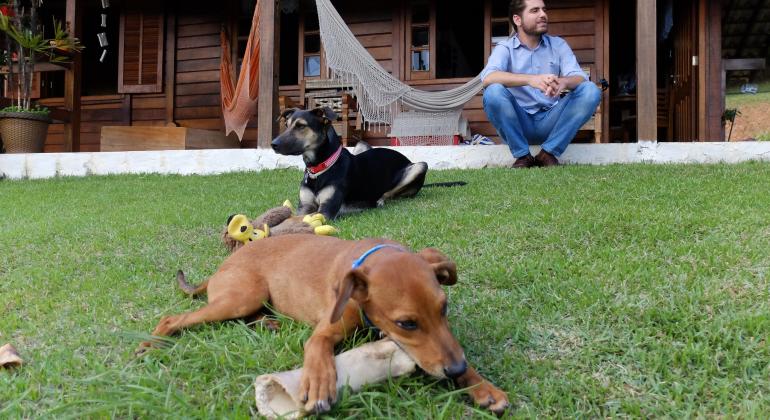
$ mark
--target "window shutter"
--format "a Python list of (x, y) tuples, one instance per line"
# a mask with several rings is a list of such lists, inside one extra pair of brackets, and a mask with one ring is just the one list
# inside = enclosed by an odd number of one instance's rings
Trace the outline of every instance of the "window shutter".
[[(147, 4), (147, 2), (127, 2), (126, 8), (121, 15), (121, 27), (118, 92), (123, 93), (162, 93), (163, 69), (164, 16), (162, 11)], [(143, 3), (141, 8), (136, 8), (137, 3)]]

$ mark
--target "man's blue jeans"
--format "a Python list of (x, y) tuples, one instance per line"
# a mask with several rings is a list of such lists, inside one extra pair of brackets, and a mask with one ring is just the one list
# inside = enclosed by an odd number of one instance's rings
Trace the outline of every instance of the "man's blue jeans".
[(586, 81), (562, 98), (550, 109), (531, 114), (527, 113), (517, 102), (511, 92), (501, 84), (492, 84), (486, 87), (483, 97), (484, 109), (490, 121), (508, 146), (514, 158), (529, 155), (529, 144), (541, 144), (542, 149), (555, 156), (560, 156), (566, 149), (578, 131), (593, 115), (601, 98), (600, 90), (594, 83)]

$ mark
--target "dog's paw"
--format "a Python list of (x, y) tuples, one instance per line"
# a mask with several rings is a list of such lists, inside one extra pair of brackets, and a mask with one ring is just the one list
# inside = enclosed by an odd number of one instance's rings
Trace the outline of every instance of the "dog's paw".
[(280, 331), (281, 326), (281, 322), (277, 320), (273, 319), (264, 319), (260, 322), (262, 322), (263, 327), (268, 329), (269, 331), (276, 332)]
[(472, 397), (475, 403), (481, 407), (488, 409), (497, 415), (502, 415), (509, 406), (507, 394), (490, 383), (486, 381), (484, 381), (470, 391)]
[(302, 375), (300, 382), (300, 399), (304, 404), (304, 410), (309, 413), (313, 413), (317, 414), (326, 412), (330, 410), (332, 405), (336, 400), (336, 371), (333, 357), (306, 357)]

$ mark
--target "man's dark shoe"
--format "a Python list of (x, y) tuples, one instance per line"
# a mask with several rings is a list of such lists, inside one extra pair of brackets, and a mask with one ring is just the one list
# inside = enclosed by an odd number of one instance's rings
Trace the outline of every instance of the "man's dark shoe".
[(535, 167), (537, 163), (535, 159), (531, 154), (527, 154), (527, 155), (517, 158), (514, 163), (512, 167), (515, 169)]
[(555, 166), (559, 166), (560, 164), (557, 158), (544, 150), (541, 150), (535, 157), (534, 159), (539, 166), (546, 167)]

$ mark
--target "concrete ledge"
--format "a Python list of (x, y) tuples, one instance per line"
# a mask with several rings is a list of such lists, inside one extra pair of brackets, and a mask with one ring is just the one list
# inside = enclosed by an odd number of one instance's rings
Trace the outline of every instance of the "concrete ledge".
[[(221, 149), (215, 150), (69, 153), (11, 154), (0, 154), (0, 175), (12, 179), (36, 179), (60, 176), (72, 176), (156, 173), (160, 174), (207, 175), (243, 171), (257, 171), (282, 168), (304, 168), (299, 156), (281, 156), (268, 149)], [(564, 163), (598, 165), (624, 163), (734, 163), (751, 160), (770, 161), (770, 142), (746, 142), (666, 143), (643, 142), (638, 143), (586, 144), (572, 144), (561, 158)], [(397, 149), (413, 161), (426, 161), (431, 169), (468, 169), (511, 166), (513, 159), (507, 146), (435, 146), (431, 147), (398, 147)], [(540, 149), (536, 146), (532, 146), (533, 155)]]

